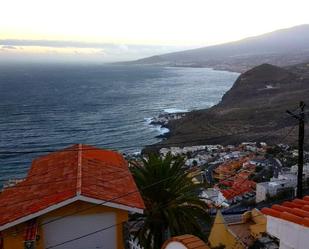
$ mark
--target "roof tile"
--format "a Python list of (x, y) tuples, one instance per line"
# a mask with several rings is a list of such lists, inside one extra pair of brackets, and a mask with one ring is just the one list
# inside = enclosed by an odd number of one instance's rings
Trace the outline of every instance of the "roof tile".
[(309, 207), (308, 203), (309, 199), (309, 196), (306, 196), (302, 199), (294, 199), (293, 201), (285, 202), (284, 202), (280, 205), (276, 204), (274, 205), (270, 208), (264, 208), (260, 211), (266, 215), (269, 215), (278, 218), (295, 223), (301, 225), (308, 227), (309, 227)]
[(184, 235), (173, 237), (168, 240), (163, 244), (162, 249), (165, 249), (168, 245), (170, 243), (174, 241), (180, 242), (182, 244), (188, 249), (209, 249), (209, 246), (203, 241), (199, 238), (193, 235), (185, 234), (187, 235)]
[(135, 208), (144, 209), (144, 204), (136, 185), (125, 160), (119, 153), (100, 149), (86, 145), (75, 145), (66, 149), (43, 156), (34, 160), (28, 174), (27, 178), (22, 182), (11, 188), (5, 189), (0, 195), (0, 226), (18, 219), (45, 209), (51, 206), (69, 199), (79, 194), (100, 200), (107, 201)]

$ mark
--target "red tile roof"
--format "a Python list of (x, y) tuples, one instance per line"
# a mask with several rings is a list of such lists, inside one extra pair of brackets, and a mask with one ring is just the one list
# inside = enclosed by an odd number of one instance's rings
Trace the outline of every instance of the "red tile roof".
[(178, 242), (185, 246), (188, 249), (209, 249), (210, 247), (203, 241), (197, 237), (192, 235), (187, 234), (185, 235), (184, 235), (173, 237), (165, 242), (162, 247), (162, 249), (165, 249), (168, 245), (169, 243), (174, 242)]
[(280, 205), (275, 204), (270, 208), (264, 208), (261, 210), (263, 214), (271, 216), (288, 221), (301, 225), (308, 227), (309, 227), (309, 196), (306, 196), (302, 199), (295, 199), (292, 201), (287, 202), (289, 201), (284, 202)]
[(75, 145), (66, 149), (43, 156), (33, 161), (31, 168), (26, 179), (22, 182), (11, 188), (5, 189), (0, 195), (0, 227), (6, 224), (43, 210), (49, 207), (75, 197), (91, 198), (101, 202), (107, 201), (120, 207), (127, 207), (135, 209), (144, 209), (144, 204), (133, 178), (129, 171), (126, 160), (119, 153), (100, 149), (91, 146), (83, 145)]
[(226, 189), (222, 189), (220, 190), (224, 197), (228, 200), (240, 195), (243, 195), (247, 193), (251, 192), (255, 189), (256, 185), (257, 184), (253, 181), (245, 179), (240, 180), (242, 179), (235, 178), (234, 182), (230, 185), (230, 188)]

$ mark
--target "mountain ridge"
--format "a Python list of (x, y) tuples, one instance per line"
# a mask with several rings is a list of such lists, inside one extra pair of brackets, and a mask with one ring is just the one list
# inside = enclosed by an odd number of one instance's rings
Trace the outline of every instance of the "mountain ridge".
[(172, 66), (176, 66), (209, 67), (220, 70), (224, 70), (240, 72), (244, 72), (253, 67), (263, 63), (268, 63), (280, 66), (286, 66), (306, 62), (309, 58), (309, 24), (305, 24), (294, 27), (283, 29), (257, 36), (247, 38), (240, 40), (222, 44), (176, 52), (165, 54), (157, 55), (125, 63), (130, 64), (146, 64)]

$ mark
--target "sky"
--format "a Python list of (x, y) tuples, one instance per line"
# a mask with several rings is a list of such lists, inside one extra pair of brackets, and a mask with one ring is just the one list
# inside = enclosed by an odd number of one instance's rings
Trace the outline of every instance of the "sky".
[(0, 59), (29, 59), (87, 61), (94, 61), (105, 62), (127, 60), (131, 60), (158, 54), (223, 43), (261, 34), (275, 30), (309, 23), (309, 0), (303, 0), (164, 0), (0, 0)]

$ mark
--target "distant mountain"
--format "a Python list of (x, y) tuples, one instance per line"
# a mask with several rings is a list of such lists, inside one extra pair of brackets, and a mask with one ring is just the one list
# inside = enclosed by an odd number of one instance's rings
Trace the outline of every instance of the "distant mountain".
[[(203, 144), (233, 144), (248, 141), (264, 141), (271, 144), (278, 143), (282, 143), (297, 144), (297, 121), (286, 113), (286, 110), (295, 110), (301, 100), (309, 105), (309, 64), (305, 63), (285, 68), (282, 68), (268, 64), (262, 64), (240, 75), (230, 90), (226, 93), (218, 104), (209, 109), (194, 111), (189, 113), (183, 118), (179, 120), (171, 121), (168, 126), (171, 131), (167, 139), (156, 145), (149, 146), (146, 150), (164, 147)], [(305, 140), (309, 149), (309, 127), (306, 125), (306, 135)]]
[(279, 66), (286, 66), (305, 62), (309, 60), (309, 24), (307, 24), (276, 31), (262, 35), (248, 38), (238, 41), (212, 46), (172, 53), (154, 56), (134, 61), (126, 62), (130, 64), (154, 64), (174, 66), (186, 66), (209, 67), (226, 70), (241, 72), (243, 72), (253, 67), (263, 63), (268, 63)]

